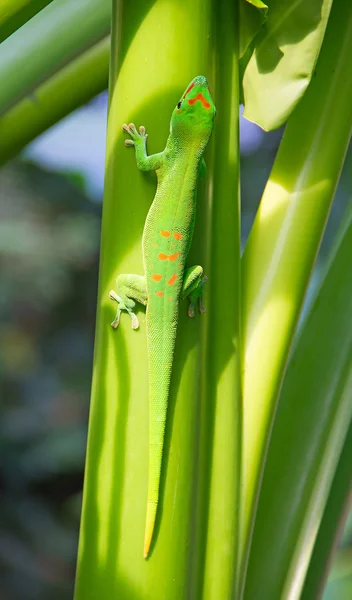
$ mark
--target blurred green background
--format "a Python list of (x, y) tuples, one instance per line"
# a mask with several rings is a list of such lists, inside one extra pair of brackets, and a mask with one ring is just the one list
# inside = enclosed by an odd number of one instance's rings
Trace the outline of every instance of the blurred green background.
[[(44, 134), (29, 146), (21, 156), (0, 168), (0, 428), (1, 459), (0, 466), (0, 600), (72, 599), (79, 525), (92, 364), (98, 270), (100, 223), (103, 186), (107, 97), (104, 93)], [(282, 129), (268, 134), (242, 118), (241, 125), (242, 245), (247, 237), (282, 135)], [(352, 154), (351, 149), (347, 158), (306, 302), (307, 307), (317, 285), (334, 236), (343, 221), (352, 193)], [(344, 600), (352, 597), (352, 520), (350, 516), (334, 563), (325, 596), (326, 600)]]

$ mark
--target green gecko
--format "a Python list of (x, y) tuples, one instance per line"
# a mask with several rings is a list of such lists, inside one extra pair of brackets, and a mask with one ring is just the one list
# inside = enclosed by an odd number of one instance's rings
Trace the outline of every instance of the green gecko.
[(179, 300), (188, 297), (189, 301), (188, 315), (193, 318), (197, 301), (201, 314), (205, 311), (202, 300), (203, 287), (206, 280), (201, 266), (185, 267), (186, 260), (191, 244), (195, 221), (197, 180), (204, 152), (212, 133), (216, 110), (210, 94), (206, 78), (198, 75), (189, 85), (172, 113), (169, 136), (163, 152), (148, 156), (146, 148), (147, 135), (144, 126), (139, 127), (139, 132), (133, 123), (121, 127), (131, 138), (125, 140), (125, 146), (134, 146), (138, 168), (143, 171), (156, 170), (158, 183), (156, 193), (145, 222), (142, 241), (144, 269), (144, 275), (122, 274), (116, 278), (116, 292), (112, 289), (108, 296), (118, 304), (116, 316), (111, 325), (117, 329), (122, 309), (130, 315), (133, 330), (140, 326), (134, 311), (135, 301), (147, 306), (146, 314), (148, 358), (150, 424), (149, 429), (149, 467), (147, 509), (144, 548), (144, 558), (148, 556), (153, 535), (158, 503), (166, 418), (179, 309)]

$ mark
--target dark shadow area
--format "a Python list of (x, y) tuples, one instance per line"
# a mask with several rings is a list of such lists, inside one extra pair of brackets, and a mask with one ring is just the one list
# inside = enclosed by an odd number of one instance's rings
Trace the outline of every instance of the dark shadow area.
[[(283, 2), (278, 0), (270, 4), (267, 22), (263, 25), (263, 30), (258, 40), (258, 44), (256, 50), (256, 59), (259, 73), (266, 73), (274, 71), (284, 54), (280, 47), (296, 44), (301, 40), (305, 38), (315, 30), (322, 18), (322, 0), (311, 0), (307, 2), (302, 1), (293, 3)], [(287, 25), (284, 31), (281, 31), (279, 37), (277, 32), (285, 21)], [(275, 11), (275, 20), (272, 21), (271, 15)]]

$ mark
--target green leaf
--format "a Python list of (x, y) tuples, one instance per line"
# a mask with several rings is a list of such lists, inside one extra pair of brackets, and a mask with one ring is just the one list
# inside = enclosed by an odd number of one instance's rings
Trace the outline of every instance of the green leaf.
[[(352, 419), (352, 330), (351, 326), (352, 300), (352, 278), (346, 275), (350, 270), (352, 250), (352, 223), (346, 233), (337, 251), (292, 355), (284, 381), (266, 464), (254, 532), (247, 576), (245, 599), (250, 600), (260, 597), (264, 599), (285, 598), (300, 599), (311, 556), (332, 484)], [(325, 567), (324, 563), (319, 566), (321, 578)]]
[(27, 144), (44, 131), (74, 110), (87, 102), (107, 87), (108, 83), (109, 60), (110, 54), (110, 40), (108, 36), (78, 57), (44, 83), (34, 90), (30, 97), (25, 98), (5, 113), (0, 119), (0, 165), (16, 155)]
[[(313, 75), (329, 16), (332, 0), (272, 0), (268, 2), (269, 8), (267, 19), (255, 42), (255, 49), (246, 67), (243, 79), (244, 101), (245, 107), (244, 116), (260, 125), (265, 130), (275, 129), (285, 122), (303, 95)], [(344, 5), (344, 11), (347, 19), (350, 11), (348, 3)]]
[(0, 89), (0, 115), (24, 97), (78, 55), (96, 43), (109, 33), (111, 10), (110, 0), (74, 0), (55, 0), (0, 45), (0, 79), (2, 83)]
[[(329, 568), (335, 554), (332, 569), (329, 578), (328, 589), (335, 579), (341, 577), (340, 559), (346, 554), (342, 551), (335, 553), (343, 528), (351, 503), (352, 475), (351, 467), (352, 463), (352, 423), (351, 423), (330, 491), (315, 543), (302, 593), (301, 600), (309, 600), (320, 597), (329, 572)], [(352, 580), (352, 551), (350, 546), (345, 549), (349, 552), (349, 567), (347, 574)], [(341, 575), (346, 576), (346, 568)]]
[[(88, 600), (99, 597), (126, 599), (177, 600), (188, 597), (201, 598), (203, 586), (206, 600), (227, 598), (235, 586), (238, 521), (240, 430), (239, 305), (239, 265), (240, 259), (238, 169), (238, 126), (237, 17), (233, 0), (222, 3), (214, 18), (213, 0), (145, 0), (137, 4), (124, 0), (113, 2), (113, 22), (106, 169), (95, 356), (84, 494), (75, 599)], [(188, 319), (185, 303), (181, 303), (167, 424), (160, 505), (150, 558), (143, 559), (148, 467), (148, 391), (145, 314), (139, 311), (140, 331), (132, 331), (130, 321), (124, 314), (118, 332), (109, 327), (115, 312), (108, 295), (119, 273), (143, 273), (141, 239), (146, 215), (155, 193), (156, 176), (137, 171), (133, 149), (124, 147), (123, 122), (144, 123), (148, 132), (148, 152), (163, 150), (168, 135), (171, 112), (189, 81), (198, 74), (207, 75), (218, 110), (216, 129), (206, 156), (208, 175), (199, 185), (196, 227), (188, 264), (202, 264), (210, 280), (205, 299), (208, 311), (205, 318)], [(225, 313), (222, 307), (223, 294), (234, 309)]]
[(23, 25), (27, 21), (52, 1), (53, 0), (1, 0), (0, 9), (0, 43)]
[(307, 286), (326, 222), (350, 137), (352, 118), (350, 102), (352, 95), (352, 71), (349, 64), (352, 51), (352, 11), (347, 17), (343, 3), (334, 3), (326, 35), (317, 66), (317, 74), (287, 126), (243, 256), (242, 284), (243, 298), (244, 402), (242, 515), (243, 521), (242, 541), (243, 561), (248, 552), (261, 474), (276, 404), (290, 347)]
[(244, 55), (249, 45), (260, 29), (267, 18), (267, 13), (268, 7), (260, 0), (240, 0), (239, 4), (240, 14), (240, 31), (239, 54), (240, 58)]

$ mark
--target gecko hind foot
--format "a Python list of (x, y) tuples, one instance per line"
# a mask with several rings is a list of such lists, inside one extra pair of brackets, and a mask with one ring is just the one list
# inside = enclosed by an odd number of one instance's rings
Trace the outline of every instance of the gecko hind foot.
[(118, 307), (116, 313), (115, 319), (111, 322), (111, 326), (115, 329), (118, 327), (122, 310), (124, 310), (130, 315), (131, 321), (132, 329), (139, 329), (139, 323), (138, 318), (129, 306), (128, 308), (120, 296), (117, 295), (114, 290), (110, 290), (109, 295), (110, 299), (118, 303)]
[(146, 305), (147, 301), (146, 281), (144, 276), (128, 274), (120, 274), (116, 280), (116, 292), (112, 289), (109, 293), (109, 298), (118, 304), (115, 318), (110, 325), (115, 329), (118, 327), (120, 320), (121, 312), (125, 311), (130, 315), (132, 327), (135, 330), (139, 328), (139, 322), (134, 310), (137, 302)]

